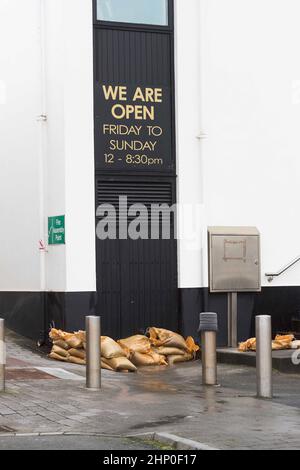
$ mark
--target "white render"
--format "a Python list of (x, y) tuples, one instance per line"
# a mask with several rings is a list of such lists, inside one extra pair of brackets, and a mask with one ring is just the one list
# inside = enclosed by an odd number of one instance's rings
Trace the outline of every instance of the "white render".
[[(0, 65), (0, 77), (1, 89), (6, 88), (6, 94), (0, 105), (0, 126), (1, 169), (0, 176), (2, 234), (0, 248), (0, 290), (5, 291), (35, 291), (39, 290), (68, 291), (92, 291), (96, 290), (95, 242), (93, 112), (93, 92), (92, 3), (85, 0), (19, 0), (13, 1), (0, 0), (0, 38), (1, 42)], [(47, 217), (66, 214), (66, 246), (47, 247), (48, 253), (39, 252), (39, 240), (47, 241)], [(47, 122), (38, 122), (37, 116), (47, 114)]]
[(40, 114), (39, 35), (38, 31), (39, 21), (38, 0), (29, 0), (25, 2), (21, 0), (15, 2), (0, 0), (0, 78), (2, 93), (0, 105), (0, 157), (1, 161), (0, 180), (0, 203), (1, 225), (0, 258), (0, 288), (4, 291), (40, 290), (40, 256), (38, 248), (39, 235), (39, 127), (35, 118)]
[[(300, 3), (296, 0), (189, 0), (185, 2), (177, 1), (177, 73), (178, 165), (179, 193), (182, 201), (197, 201), (203, 204), (203, 233), (208, 225), (253, 225), (259, 228), (262, 238), (262, 285), (270, 285), (263, 273), (278, 270), (300, 254), (300, 221), (299, 212), (300, 190), (300, 141), (299, 136), (300, 114), (300, 61), (298, 57)], [(202, 260), (201, 253), (191, 254), (181, 243), (180, 254), (180, 287), (197, 287), (207, 285), (206, 236), (203, 235), (203, 277), (199, 271)], [(272, 283), (272, 285), (300, 285), (300, 264)], [(208, 136), (202, 140), (195, 139), (202, 133)]]
[[(178, 192), (180, 204), (192, 204), (196, 206), (183, 220), (186, 227), (195, 228), (194, 218), (199, 220), (199, 238), (192, 243), (181, 240), (179, 244), (179, 288), (207, 287), (206, 225), (253, 225), (259, 228), (262, 238), (262, 285), (269, 285), (264, 275), (266, 271), (277, 270), (300, 253), (299, 181), (300, 173), (300, 61), (298, 57), (300, 4), (298, 0), (176, 0), (176, 83)], [(96, 291), (93, 115), (93, 36), (92, 1), (85, 0), (0, 0), (0, 203), (1, 225), (0, 262), (0, 291)], [(47, 216), (66, 214), (66, 246), (47, 247), (48, 253), (39, 252), (39, 239), (47, 240)], [(300, 264), (277, 280), (271, 285), (299, 285)], [(36, 120), (42, 113), (48, 117), (46, 122)]]

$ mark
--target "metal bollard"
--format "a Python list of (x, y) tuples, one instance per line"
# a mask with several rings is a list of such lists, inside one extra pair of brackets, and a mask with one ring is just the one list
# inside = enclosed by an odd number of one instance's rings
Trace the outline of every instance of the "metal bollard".
[(101, 389), (101, 351), (100, 340), (101, 336), (100, 317), (92, 316), (87, 316), (86, 319), (86, 387), (90, 389), (97, 390)]
[(272, 375), (272, 333), (271, 316), (256, 316), (256, 357), (257, 379), (257, 394), (258, 398), (272, 398), (273, 394)]
[(202, 359), (202, 381), (203, 385), (209, 385), (213, 386), (217, 385), (217, 362), (216, 339), (216, 335), (218, 328), (217, 313), (200, 313), (200, 323), (199, 330), (201, 333)]
[(4, 319), (0, 319), (0, 392), (6, 391), (5, 390), (5, 368), (6, 361), (5, 340), (5, 323)]

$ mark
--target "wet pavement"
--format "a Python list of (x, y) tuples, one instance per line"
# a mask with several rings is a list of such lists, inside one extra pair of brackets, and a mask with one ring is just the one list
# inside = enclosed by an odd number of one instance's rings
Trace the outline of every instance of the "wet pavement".
[[(271, 401), (256, 399), (256, 377), (254, 368), (242, 366), (219, 365), (220, 387), (206, 388), (201, 385), (201, 365), (200, 361), (169, 368), (159, 367), (140, 369), (137, 374), (118, 374), (106, 371), (102, 372), (102, 390), (98, 392), (87, 391), (84, 386), (85, 367), (50, 360), (18, 337), (10, 333), (8, 337), (9, 375), (6, 394), (0, 394), (0, 449), (4, 438), (15, 433), (63, 433), (95, 435), (101, 433), (103, 439), (147, 433), (167, 432), (220, 449), (300, 449), (300, 376), (274, 372), (274, 386), (275, 398)], [(11, 437), (17, 444), (17, 437)]]
[(153, 450), (152, 446), (130, 440), (125, 438), (97, 437), (87, 437), (81, 436), (79, 440), (77, 436), (39, 436), (17, 437), (13, 438), (0, 436), (0, 450), (71, 450), (106, 450), (104, 451), (117, 450), (131, 451), (142, 450)]

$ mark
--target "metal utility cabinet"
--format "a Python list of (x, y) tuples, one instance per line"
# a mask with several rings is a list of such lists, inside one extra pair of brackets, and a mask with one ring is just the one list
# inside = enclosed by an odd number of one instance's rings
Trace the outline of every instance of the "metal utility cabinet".
[(210, 293), (228, 293), (228, 346), (233, 347), (237, 347), (237, 296), (238, 292), (261, 292), (260, 246), (260, 234), (257, 228), (253, 227), (208, 227), (209, 276)]

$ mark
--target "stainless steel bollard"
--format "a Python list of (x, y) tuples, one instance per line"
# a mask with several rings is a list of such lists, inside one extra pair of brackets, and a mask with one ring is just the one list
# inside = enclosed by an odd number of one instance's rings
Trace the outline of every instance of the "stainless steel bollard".
[(257, 379), (257, 396), (260, 398), (272, 398), (273, 394), (272, 375), (272, 333), (271, 316), (256, 316), (256, 357)]
[(213, 386), (217, 385), (217, 362), (216, 339), (216, 334), (218, 330), (217, 318), (217, 314), (213, 313), (200, 313), (200, 323), (199, 330), (201, 333), (202, 361), (202, 381), (203, 385), (208, 385)]
[(5, 323), (4, 319), (0, 319), (0, 392), (6, 391), (5, 390), (5, 368), (6, 361), (5, 340)]
[(228, 299), (228, 347), (233, 348), (237, 348), (238, 346), (237, 333), (237, 317), (238, 313), (237, 304), (237, 293), (228, 293), (227, 297)]
[(90, 389), (99, 390), (101, 387), (101, 353), (100, 340), (101, 336), (100, 317), (92, 316), (87, 316), (86, 319), (86, 387)]

